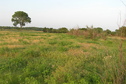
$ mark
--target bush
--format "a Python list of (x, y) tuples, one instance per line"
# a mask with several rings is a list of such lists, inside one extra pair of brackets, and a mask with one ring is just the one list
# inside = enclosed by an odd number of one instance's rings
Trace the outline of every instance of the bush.
[(120, 27), (118, 31), (117, 30), (118, 35), (122, 37), (126, 37), (126, 27), (125, 26), (121, 26), (123, 27)]
[(77, 36), (81, 36), (88, 39), (95, 39), (93, 40), (101, 38), (103, 39), (106, 39), (107, 35), (108, 34), (101, 29), (103, 28), (91, 28), (93, 27), (89, 28), (89, 27), (86, 29), (71, 29), (68, 33), (68, 34)]

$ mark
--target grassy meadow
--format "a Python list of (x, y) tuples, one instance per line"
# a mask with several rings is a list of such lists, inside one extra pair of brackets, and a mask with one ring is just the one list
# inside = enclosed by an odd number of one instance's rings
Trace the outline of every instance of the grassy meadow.
[(93, 40), (75, 36), (64, 33), (44, 33), (40, 31), (19, 31), (14, 30), (10, 31), (0, 31), (0, 84), (126, 84), (126, 40), (125, 38), (113, 37), (107, 37), (107, 39), (106, 40), (102, 39), (97, 39)]

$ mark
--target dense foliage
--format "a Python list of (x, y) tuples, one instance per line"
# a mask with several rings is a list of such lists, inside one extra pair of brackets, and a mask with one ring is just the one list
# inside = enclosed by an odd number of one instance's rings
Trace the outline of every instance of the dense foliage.
[(89, 38), (94, 39), (101, 38), (106, 39), (107, 36), (115, 36), (126, 37), (126, 27), (125, 26), (119, 27), (121, 28), (114, 30), (116, 31), (112, 31), (108, 29), (104, 30), (102, 28), (98, 27), (97, 28), (89, 27), (87, 25), (87, 28), (83, 28), (73, 29), (75, 28), (68, 30), (69, 29), (64, 27), (60, 28), (57, 29), (44, 27), (45, 28), (39, 27), (22, 27), (24, 28), (16, 27), (4, 26), (0, 26), (0, 30), (18, 30), (16, 31), (21, 30), (28, 30), (41, 31), (47, 33), (68, 33), (72, 35), (80, 36), (84, 36), (85, 38)]
[(106, 36), (111, 36), (112, 34), (112, 32), (111, 31), (107, 29), (108, 30), (103, 30), (103, 29), (99, 27), (97, 28), (93, 28), (93, 26), (89, 27), (87, 25), (87, 28), (71, 29), (69, 32), (70, 35), (81, 36), (85, 38), (94, 39), (100, 39), (100, 38), (105, 39), (108, 37)]
[(67, 33), (68, 31), (68, 29), (64, 27), (56, 29), (50, 28), (45, 28), (47, 27), (42, 28), (38, 27), (24, 27), (22, 28), (18, 27), (14, 27), (4, 26), (0, 26), (0, 30), (18, 30), (16, 31), (21, 30), (30, 30), (41, 31), (47, 33)]
[(23, 25), (24, 27), (26, 23), (31, 23), (31, 19), (28, 15), (28, 14), (22, 11), (16, 11), (12, 16), (11, 22), (12, 21), (14, 26), (17, 26), (19, 24), (22, 29)]
[(126, 27), (124, 26), (121, 27), (117, 30), (116, 31), (118, 36), (125, 37), (126, 37)]

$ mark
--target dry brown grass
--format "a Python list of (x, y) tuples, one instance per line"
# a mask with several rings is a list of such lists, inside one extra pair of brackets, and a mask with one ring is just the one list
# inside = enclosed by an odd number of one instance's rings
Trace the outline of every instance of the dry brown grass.
[(27, 46), (24, 45), (5, 45), (1, 47), (3, 47), (14, 48), (23, 48)]
[(101, 47), (102, 46), (96, 45), (98, 44), (88, 43), (79, 43), (83, 48), (89, 50), (93, 47), (97, 49)]
[(42, 41), (43, 40), (32, 40), (32, 43), (38, 43)]
[(84, 55), (85, 54), (82, 49), (69, 49), (68, 53), (71, 55), (79, 56), (80, 55)]
[(111, 37), (109, 37), (109, 38), (121, 40), (126, 40), (126, 38), (125, 37), (113, 36)]

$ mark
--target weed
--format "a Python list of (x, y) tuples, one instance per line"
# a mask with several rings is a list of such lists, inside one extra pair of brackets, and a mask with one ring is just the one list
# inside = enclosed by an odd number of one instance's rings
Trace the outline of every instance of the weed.
[(41, 55), (40, 51), (29, 49), (31, 50), (24, 50), (22, 54), (21, 55), (21, 56), (28, 57), (39, 57)]
[(23, 44), (29, 44), (29, 42), (27, 40), (19, 39), (19, 42)]
[(60, 46), (68, 46), (72, 44), (73, 42), (66, 41), (62, 41), (58, 43)]
[(66, 47), (60, 47), (59, 46), (58, 51), (63, 52), (69, 51), (68, 50), (68, 48)]
[(69, 45), (69, 48), (74, 48), (72, 49), (78, 48), (78, 49), (82, 47), (79, 45)]
[(58, 43), (56, 40), (50, 40), (49, 43), (50, 45), (54, 45)]

